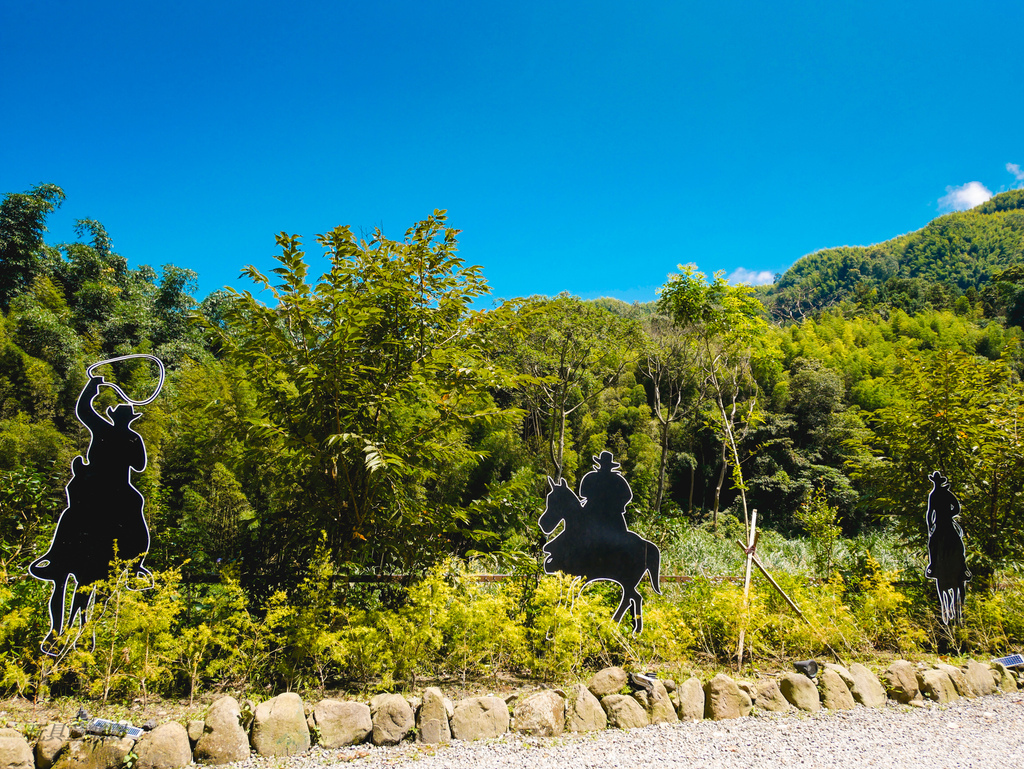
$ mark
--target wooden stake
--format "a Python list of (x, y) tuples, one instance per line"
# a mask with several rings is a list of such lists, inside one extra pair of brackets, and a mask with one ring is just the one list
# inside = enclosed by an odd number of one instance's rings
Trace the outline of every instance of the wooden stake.
[(746, 616), (749, 606), (749, 594), (751, 575), (751, 566), (756, 546), (757, 532), (756, 533), (757, 510), (753, 508), (750, 526), (748, 533), (748, 544), (745, 548), (741, 545), (747, 555), (745, 568), (744, 591), (744, 613), (739, 637), (737, 671), (741, 670), (743, 659), (746, 623)]
[[(810, 625), (811, 621), (805, 616), (803, 611), (801, 611), (799, 606), (793, 602), (793, 599), (786, 595), (784, 590), (772, 579), (772, 575), (768, 573), (768, 570), (763, 566), (756, 555), (750, 556), (754, 561), (754, 565), (761, 569), (761, 573), (765, 575), (773, 588), (778, 591), (780, 595), (784, 598), (786, 603), (790, 604), (793, 608), (800, 616), (801, 620)], [(736, 540), (737, 544), (740, 541)]]

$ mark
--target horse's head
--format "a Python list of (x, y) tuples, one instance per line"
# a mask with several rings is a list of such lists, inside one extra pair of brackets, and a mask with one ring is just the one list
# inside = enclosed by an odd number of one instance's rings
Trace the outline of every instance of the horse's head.
[(539, 520), (540, 529), (547, 535), (551, 533), (566, 516), (579, 511), (581, 507), (580, 500), (572, 490), (567, 485), (563, 478), (556, 484), (548, 477), (550, 489), (547, 495), (545, 510)]

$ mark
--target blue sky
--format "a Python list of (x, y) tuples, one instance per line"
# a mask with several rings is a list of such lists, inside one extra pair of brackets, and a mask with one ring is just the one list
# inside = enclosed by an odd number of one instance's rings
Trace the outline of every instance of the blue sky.
[(350, 2), (34, 2), (0, 4), (0, 194), (48, 181), (64, 187), (68, 201), (50, 220), (50, 243), (71, 239), (74, 219), (98, 218), (133, 265), (173, 263), (199, 272), (201, 296), (225, 284), (247, 287), (237, 274), (246, 263), (270, 269), (276, 232), (301, 233), (311, 255), (321, 254), (313, 236), (342, 223), (367, 232), (379, 225), (393, 238), (436, 208), (447, 208), (465, 260), (482, 265), (495, 297), (569, 293), (647, 301), (679, 263), (694, 262), (704, 271), (782, 272), (803, 254), (828, 246), (874, 243), (920, 227), (939, 214), (1024, 183), (1024, 95), (1019, 49), (1024, 3), (866, 2), (609, 3)]

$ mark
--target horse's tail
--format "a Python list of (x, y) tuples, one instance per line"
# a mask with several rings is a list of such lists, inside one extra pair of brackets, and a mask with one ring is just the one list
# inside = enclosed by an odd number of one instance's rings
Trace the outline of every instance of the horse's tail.
[(660, 551), (658, 547), (649, 544), (645, 549), (645, 564), (652, 586), (656, 593), (661, 594), (660, 583)]

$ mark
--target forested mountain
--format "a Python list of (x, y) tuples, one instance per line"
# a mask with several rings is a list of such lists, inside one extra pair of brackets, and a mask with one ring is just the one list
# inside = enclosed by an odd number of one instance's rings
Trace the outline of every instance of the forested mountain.
[(827, 308), (845, 305), (884, 312), (897, 308), (911, 314), (926, 309), (955, 309), (961, 313), (980, 305), (987, 316), (1008, 315), (1019, 325), (1024, 307), (1021, 300), (1024, 284), (1024, 190), (1013, 190), (996, 196), (972, 210), (942, 215), (920, 230), (873, 246), (828, 248), (803, 257), (773, 284), (759, 292), (765, 304), (775, 319), (801, 319)]

